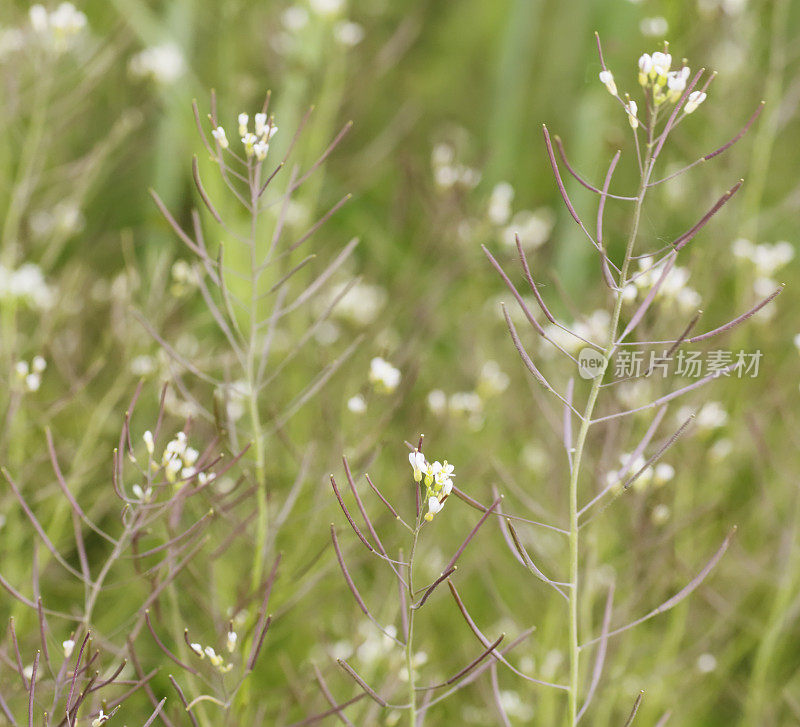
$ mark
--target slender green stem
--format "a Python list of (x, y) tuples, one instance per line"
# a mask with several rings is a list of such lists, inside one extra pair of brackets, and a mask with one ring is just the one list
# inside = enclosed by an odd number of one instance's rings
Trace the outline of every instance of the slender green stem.
[(412, 607), (414, 600), (413, 575), (413, 565), (421, 524), (421, 519), (419, 513), (416, 519), (409, 559), (407, 589), (407, 610), (408, 632), (405, 649), (405, 658), (408, 677), (409, 721), (409, 727), (416, 727), (417, 719), (416, 684), (414, 669), (414, 663), (413, 640), (415, 611)]
[(569, 658), (568, 726), (574, 725), (577, 719), (580, 682), (580, 655), (578, 614), (579, 610), (580, 544), (578, 515), (579, 511), (578, 494), (582, 459), (588, 433), (601, 386), (604, 380), (611, 356), (616, 348), (616, 340), (623, 300), (621, 291), (625, 286), (632, 256), (638, 234), (644, 200), (654, 164), (653, 153), (653, 133), (657, 116), (653, 114), (648, 124), (648, 141), (641, 179), (619, 280), (619, 291), (616, 296), (608, 334), (608, 341), (604, 354), (604, 364), (602, 370), (593, 380), (576, 441), (569, 485), (569, 562)]

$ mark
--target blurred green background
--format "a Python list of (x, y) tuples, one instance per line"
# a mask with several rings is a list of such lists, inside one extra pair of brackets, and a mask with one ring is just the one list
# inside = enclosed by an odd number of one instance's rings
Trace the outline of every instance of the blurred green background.
[[(479, 249), (486, 243), (518, 284), (523, 282), (508, 232), (523, 226), (530, 234), (529, 261), (555, 314), (578, 321), (608, 302), (594, 254), (561, 203), (542, 142), (541, 123), (563, 139), (573, 165), (598, 185), (616, 148), (624, 150), (614, 184), (620, 194), (635, 194), (638, 175), (626, 117), (598, 80), (595, 29), (621, 90), (638, 93), (636, 60), (668, 38), (674, 58), (719, 71), (705, 104), (675, 131), (660, 169), (676, 169), (723, 144), (738, 132), (763, 98), (768, 105), (748, 136), (724, 154), (655, 191), (645, 208), (639, 252), (658, 248), (688, 228), (741, 176), (744, 188), (687, 250), (684, 260), (704, 310), (699, 331), (721, 325), (763, 298), (763, 275), (734, 254), (733, 241), (796, 243), (800, 150), (799, 4), (788, 0), (510, 0), (305, 2), (96, 0), (79, 3), (89, 25), (80, 46), (53, 61), (16, 49), (9, 31), (26, 25), (28, 4), (11, 0), (0, 6), (0, 66), (4, 109), (0, 123), (0, 210), (19, 211), (3, 238), (0, 262), (11, 268), (34, 261), (57, 289), (56, 310), (5, 315), (1, 355), (10, 383), (14, 361), (41, 353), (52, 364), (0, 442), (0, 457), (46, 509), (53, 492), (42, 429), (49, 424), (70, 463), (70, 480), (113, 513), (107, 472), (125, 406), (143, 373), (145, 405), (152, 414), (167, 367), (129, 310), (138, 309), (194, 361), (208, 362), (224, 342), (209, 322), (198, 294), (177, 292), (170, 272), (175, 259), (189, 257), (156, 210), (149, 187), (184, 221), (198, 200), (191, 181), (191, 154), (212, 175), (192, 117), (191, 100), (207, 113), (210, 88), (217, 92), (220, 119), (233, 139), (238, 112), (257, 109), (269, 88), (283, 149), (309, 104), (316, 106), (296, 156), (305, 168), (349, 119), (355, 126), (298, 199), (298, 229), (350, 191), (354, 197), (308, 244), (326, 262), (353, 236), (362, 239), (346, 272), (383, 291), (384, 303), (367, 321), (341, 318), (313, 342), (265, 406), (284, 402), (362, 331), (369, 335), (311, 406), (291, 421), (288, 450), (274, 453), (275, 469), (291, 484), (298, 451), (317, 441), (313, 487), (281, 538), (298, 569), (319, 550), (330, 561), (326, 524), (341, 520), (323, 480), (344, 452), (394, 499), (411, 507), (404, 442), (424, 433), (431, 456), (456, 463), (459, 486), (487, 504), (494, 484), (506, 493), (505, 510), (564, 523), (566, 508), (565, 464), (558, 436), (560, 411), (526, 375), (508, 338), (498, 303), (511, 297)], [(596, 631), (607, 581), (616, 574), (615, 626), (626, 623), (665, 600), (700, 570), (734, 523), (739, 528), (733, 546), (705, 584), (676, 609), (612, 640), (606, 670), (588, 725), (622, 725), (639, 690), (646, 693), (637, 723), (651, 726), (670, 711), (669, 725), (788, 725), (800, 723), (800, 526), (797, 315), (799, 271), (796, 259), (769, 276), (788, 285), (769, 316), (760, 316), (707, 347), (763, 351), (758, 378), (723, 380), (691, 395), (691, 405), (720, 401), (728, 419), (682, 439), (666, 457), (677, 473), (666, 487), (629, 493), (587, 529), (585, 629)], [(564, 679), (566, 627), (562, 604), (518, 565), (493, 524), (466, 555), (456, 579), (473, 615), (487, 633), (538, 628), (518, 653), (528, 672)], [(324, 666), (341, 700), (354, 688), (330, 663), (336, 647), (356, 649), (367, 638), (349, 593), (329, 562), (309, 591), (275, 596), (294, 609), (269, 635), (270, 664), (256, 675), (269, 710), (309, 684), (310, 659)], [(443, 591), (432, 601), (420, 628), (431, 676), (449, 676), (476, 654), (477, 644)], [(499, 671), (513, 724), (558, 724), (564, 698)], [(648, 423), (645, 417), (593, 435), (584, 492), (592, 492), (622, 451), (630, 451)], [(457, 501), (425, 536), (425, 566), (434, 577), (476, 518)], [(429, 714), (428, 724), (500, 724), (488, 688), (481, 682)], [(349, 561), (367, 599), (378, 604), (393, 580), (354, 550)], [(381, 354), (401, 369), (399, 393), (383, 397), (367, 387), (368, 361)], [(28, 562), (14, 557), (12, 497), (2, 491), (9, 526), (0, 531), (3, 575), (24, 580)], [(520, 532), (550, 572), (565, 568), (563, 544), (538, 530)], [(612, 255), (621, 256), (629, 219), (624, 205), (609, 203), (606, 236)], [(144, 48), (171, 47), (169, 63), (152, 73), (132, 61)], [(563, 361), (536, 349), (551, 380), (562, 388), (575, 372)], [(494, 189), (504, 181), (514, 189), (510, 220), (490, 213)], [(496, 361), (512, 382), (494, 393), (479, 383), (485, 362)], [(667, 305), (655, 329), (662, 338), (681, 330), (687, 316)], [(580, 212), (593, 222), (595, 198), (570, 178), (566, 186)], [(378, 682), (394, 668), (389, 657), (361, 667)], [(392, 724), (397, 715), (363, 711), (358, 724)], [(351, 412), (345, 402), (360, 391), (367, 398), (366, 414)], [(214, 391), (197, 381), (192, 393), (210, 409)], [(434, 389), (450, 398), (444, 413), (428, 399)], [(80, 212), (59, 228), (59, 203)], [(22, 200), (12, 198), (19, 178), (31, 180)], [(298, 695), (285, 720), (307, 714)], [(464, 172), (453, 184), (441, 166)], [(209, 181), (216, 200), (223, 187)]]

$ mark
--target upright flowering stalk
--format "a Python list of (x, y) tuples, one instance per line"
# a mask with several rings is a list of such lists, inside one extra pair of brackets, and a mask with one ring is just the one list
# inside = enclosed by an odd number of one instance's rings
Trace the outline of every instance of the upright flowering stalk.
[[(492, 641), (473, 629), (483, 649), (476, 658), (446, 681), (420, 687), (417, 673), (423, 661), (415, 647), (414, 637), (418, 613), (442, 583), (447, 582), (468, 623), (474, 625), (450, 580), (456, 571), (458, 560), (476, 533), (492, 514), (496, 514), (501, 498), (485, 508), (454, 486), (455, 468), (445, 460), (430, 462), (422, 452), (422, 437), (416, 447), (409, 446), (408, 460), (411, 467), (415, 502), (414, 519), (405, 519), (366, 474), (365, 478), (370, 488), (409, 535), (408, 550), (400, 549), (396, 557), (389, 555), (361, 497), (347, 459), (342, 460), (351, 496), (367, 530), (361, 530), (345, 500), (347, 493), (340, 490), (333, 475), (330, 479), (333, 491), (347, 521), (361, 544), (392, 571), (398, 586), (398, 606), (399, 626), (382, 622), (371, 611), (364, 600), (346, 564), (335, 526), (331, 524), (331, 538), (338, 562), (345, 580), (363, 614), (402, 655), (404, 666), (402, 677), (406, 687), (404, 701), (391, 703), (398, 685), (393, 680), (379, 689), (369, 685), (351, 664), (338, 658), (339, 665), (362, 690), (361, 697), (369, 697), (382, 707), (407, 711), (409, 727), (416, 727), (426, 711), (472, 681), (489, 668), (495, 659), (502, 658), (496, 649), (505, 635)], [(420, 536), (442, 511), (448, 498), (454, 493), (463, 500), (483, 511), (482, 517), (467, 535), (436, 579), (422, 586), (415, 585), (415, 568), (419, 555)], [(327, 687), (317, 674), (321, 689), (336, 713), (359, 700), (353, 699), (342, 705), (333, 702)], [(328, 711), (308, 718), (310, 722), (332, 713)]]
[[(253, 467), (257, 503), (256, 544), (251, 574), (253, 590), (262, 583), (265, 563), (277, 535), (269, 526), (267, 467), (267, 448), (272, 436), (317, 392), (355, 348), (358, 339), (320, 373), (281, 411), (272, 403), (265, 407), (261, 396), (276, 389), (270, 386), (330, 313), (332, 304), (297, 341), (292, 342), (283, 360), (269, 366), (279, 322), (311, 301), (354, 249), (358, 241), (353, 239), (327, 267), (300, 290), (291, 301), (287, 299), (299, 273), (316, 257), (312, 253), (294, 263), (295, 252), (351, 197), (347, 194), (304, 233), (292, 240), (287, 240), (289, 214), (293, 197), (310, 176), (316, 171), (352, 126), (348, 123), (318, 159), (306, 171), (294, 166), (287, 178), (279, 177), (310, 114), (305, 117), (282, 158), (273, 160), (271, 145), (279, 129), (269, 112), (269, 93), (259, 111), (252, 116), (242, 111), (236, 119), (236, 135), (230, 135), (217, 115), (216, 100), (212, 94), (210, 126), (202, 122), (196, 102), (193, 106), (198, 131), (209, 156), (234, 199), (244, 210), (246, 221), (224, 220), (203, 184), (197, 157), (193, 161), (192, 171), (199, 197), (226, 237), (244, 249), (247, 260), (244, 272), (229, 263), (224, 242), (212, 250), (206, 243), (199, 214), (192, 213), (193, 231), (187, 232), (177, 222), (154, 191), (152, 195), (160, 211), (197, 260), (183, 276), (198, 289), (233, 356), (214, 371), (199, 371), (196, 365), (185, 361), (146, 320), (140, 317), (141, 322), (181, 366), (215, 387), (217, 395), (222, 399), (225, 423), (233, 446), (237, 444), (235, 408), (242, 408), (250, 429), (245, 434), (252, 443)], [(176, 469), (172, 476), (179, 474), (181, 464), (176, 459), (168, 465)], [(277, 209), (269, 230), (264, 219)], [(267, 419), (262, 411), (267, 407), (272, 413)], [(282, 189), (273, 194), (283, 179)]]
[[(609, 190), (620, 152), (613, 157), (602, 185), (596, 186), (579, 177), (567, 160), (560, 140), (555, 140), (564, 165), (584, 187), (599, 196), (596, 229), (588, 227), (578, 214), (564, 186), (549, 131), (543, 126), (545, 143), (555, 179), (567, 209), (597, 253), (600, 269), (611, 296), (608, 331), (604, 339), (596, 342), (560, 324), (548, 308), (532, 276), (522, 246), (517, 243), (524, 274), (538, 305), (553, 328), (543, 328), (492, 254), (484, 247), (486, 255), (507, 284), (536, 333), (578, 364), (578, 360), (561, 345), (552, 330), (577, 338), (600, 362), (583, 408), (574, 404), (572, 382), (565, 393), (559, 393), (527, 354), (508, 311), (503, 308), (510, 335), (528, 370), (547, 391), (555, 396), (565, 408), (563, 437), (569, 468), (568, 496), (569, 508), (568, 548), (569, 573), (563, 584), (547, 580), (532, 563), (508, 523), (516, 555), (536, 576), (552, 584), (568, 602), (569, 675), (566, 725), (574, 726), (587, 711), (602, 673), (607, 639), (674, 606), (699, 585), (727, 548), (730, 535), (696, 578), (671, 599), (631, 624), (610, 631), (613, 588), (609, 591), (600, 637), (580, 639), (579, 622), (581, 587), (580, 530), (599, 513), (598, 504), (606, 505), (643, 475), (680, 436), (691, 422), (691, 417), (649, 457), (645, 455), (659, 425), (668, 402), (735, 368), (718, 372), (640, 407), (596, 417), (599, 394), (603, 391), (610, 358), (624, 346), (638, 345), (630, 340), (684, 249), (739, 189), (740, 180), (692, 227), (660, 250), (651, 251), (646, 268), (638, 271), (632, 268), (639, 236), (639, 227), (646, 196), (652, 188), (725, 151), (742, 137), (761, 111), (759, 107), (736, 138), (675, 173), (656, 180), (653, 175), (665, 144), (674, 128), (703, 103), (714, 74), (705, 76), (705, 68), (693, 74), (685, 63), (675, 65), (666, 44), (661, 51), (640, 56), (637, 76), (644, 95), (641, 103), (619, 93), (612, 72), (606, 67), (598, 37), (597, 42), (601, 68), (599, 78), (626, 114), (632, 131), (640, 177), (635, 195), (612, 194)], [(624, 482), (612, 481), (598, 494), (585, 500), (583, 462), (589, 430), (603, 423), (653, 408), (659, 410), (652, 425), (635, 450), (635, 457), (644, 456), (641, 467), (634, 468)], [(609, 256), (604, 239), (603, 220), (605, 203), (611, 198), (632, 204), (631, 222), (623, 257), (616, 262)], [(690, 335), (700, 313), (693, 318), (681, 336), (657, 342), (673, 351), (685, 342), (699, 342), (725, 332), (752, 315), (778, 295), (780, 287), (753, 308), (729, 322), (700, 335)], [(650, 274), (649, 291), (633, 313), (625, 314), (622, 307), (638, 277)], [(582, 652), (598, 643), (595, 667), (588, 688), (582, 689), (580, 662)], [(577, 435), (573, 435), (573, 422), (578, 421)]]

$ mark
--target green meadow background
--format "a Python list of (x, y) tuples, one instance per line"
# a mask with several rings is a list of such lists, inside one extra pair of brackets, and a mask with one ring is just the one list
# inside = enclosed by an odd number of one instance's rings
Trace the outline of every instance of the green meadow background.
[[(525, 284), (507, 230), (486, 217), (492, 190), (503, 181), (514, 187), (513, 213), (534, 210), (546, 229), (527, 258), (553, 311), (565, 321), (581, 319), (609, 303), (595, 255), (561, 202), (543, 145), (541, 124), (562, 138), (573, 165), (598, 185), (616, 149), (623, 149), (614, 187), (633, 195), (638, 177), (626, 116), (599, 81), (595, 29), (621, 91), (638, 92), (636, 61), (668, 39), (673, 57), (719, 71), (706, 101), (672, 136), (661, 170), (677, 169), (731, 139), (764, 98), (766, 109), (742, 142), (650, 195), (643, 216), (639, 252), (659, 248), (688, 228), (740, 177), (744, 187), (685, 252), (691, 285), (702, 297), (700, 331), (719, 326), (754, 305), (756, 273), (731, 252), (735, 239), (797, 245), (799, 202), (800, 4), (787, 0), (352, 0), (333, 18), (309, 9), (302, 28), (287, 27), (287, 3), (264, 0), (88, 0), (79, 4), (90, 26), (79, 48), (52, 61), (20, 52), (0, 55), (0, 216), (5, 225), (0, 264), (37, 263), (56, 292), (57, 305), (43, 313), (2, 302), (0, 413), (10, 411), (15, 362), (41, 353), (49, 363), (38, 392), (28, 393), (0, 436), (0, 459), (46, 522), (57, 522), (60, 497), (47, 457), (45, 427), (51, 428), (68, 482), (94, 516), (112, 528), (120, 513), (108, 473), (127, 404), (143, 377), (134, 430), (151, 427), (170, 366), (133, 313), (137, 311), (199, 367), (217, 367), (225, 343), (196, 291), (183, 291), (170, 277), (175, 260), (190, 259), (147, 193), (152, 187), (182, 222), (199, 200), (190, 176), (193, 153), (224, 216), (238, 217), (197, 136), (190, 103), (196, 98), (204, 118), (214, 88), (220, 117), (233, 141), (239, 111), (256, 112), (269, 88), (282, 150), (310, 104), (315, 106), (295, 156), (305, 168), (348, 120), (353, 128), (296, 200), (299, 231), (348, 192), (354, 196), (306, 245), (319, 257), (298, 279), (309, 283), (353, 236), (361, 240), (344, 272), (385, 291), (384, 304), (367, 323), (342, 318), (307, 347), (262, 398), (263, 411), (276, 414), (324, 367), (364, 333), (356, 351), (268, 445), (270, 487), (283, 494), (292, 486), (302, 454), (314, 446), (309, 482), (279, 539), (286, 570), (276, 584), (273, 624), (249, 694), (251, 723), (286, 724), (328, 707), (312, 682), (315, 663), (342, 702), (358, 691), (334, 660), (344, 653), (372, 684), (393, 683), (401, 665), (365, 625), (331, 555), (329, 523), (345, 524), (326, 479), (346, 453), (406, 514), (414, 508), (406, 445), (424, 432), (428, 456), (455, 463), (458, 487), (485, 504), (502, 490), (505, 511), (565, 525), (567, 508), (566, 462), (560, 440), (561, 411), (523, 369), (499, 312), (499, 301), (514, 302), (480, 248), (487, 244), (517, 284)], [(755, 318), (702, 348), (762, 351), (757, 378), (725, 378), (690, 394), (685, 404), (720, 403), (728, 417), (720, 426), (692, 429), (664, 456), (676, 473), (667, 485), (628, 492), (584, 531), (582, 632), (598, 633), (607, 583), (617, 582), (612, 626), (621, 626), (666, 600), (699, 572), (734, 525), (738, 528), (729, 551), (702, 586), (677, 608), (611, 640), (604, 675), (585, 725), (622, 726), (640, 689), (645, 695), (635, 724), (704, 727), (800, 724), (800, 441), (798, 407), (800, 269), (796, 258), (773, 275), (787, 286), (770, 315)], [(567, 619), (562, 601), (518, 564), (492, 521), (466, 550), (454, 579), (473, 616), (488, 636), (537, 629), (514, 653), (526, 672), (566, 680)], [(421, 610), (416, 643), (427, 654), (423, 682), (449, 677), (480, 650), (444, 587)], [(4, 480), (1, 486), (0, 574), (28, 594), (34, 536)], [(179, 641), (184, 625), (201, 631), (207, 608), (224, 609), (238, 573), (224, 572), (209, 582), (201, 560), (189, 569), (180, 619), (162, 629)], [(512, 724), (561, 725), (565, 698), (499, 669), (500, 685)], [(419, 568), (433, 579), (478, 518), (476, 511), (453, 499), (423, 535)], [(592, 434), (582, 491), (586, 500), (647, 429), (647, 415)], [(395, 618), (394, 577), (341, 528), (351, 572), (377, 615)], [(501, 724), (486, 676), (428, 714), (426, 725)], [(170, 42), (181, 48), (186, 70), (172, 83), (131, 76), (129, 62), (141, 49)], [(120, 581), (95, 614), (99, 629), (124, 646), (123, 603), (141, 596), (142, 583)], [(519, 529), (546, 571), (567, 580), (566, 542), (542, 529)], [(442, 143), (481, 178), (475, 185), (437, 185), (432, 154)], [(42, 573), (43, 593), (53, 608), (67, 611), (80, 593), (51, 562)], [(80, 209), (81, 225), (37, 235), (36, 214), (66, 202)], [(427, 394), (480, 392), (480, 413), (433, 412)], [(379, 355), (403, 373), (398, 391), (381, 395), (368, 385), (369, 361)], [(622, 257), (629, 218), (624, 203), (608, 203), (606, 237), (612, 256)], [(547, 354), (524, 329), (524, 342), (561, 389), (576, 372), (568, 360)], [(38, 639), (35, 619), (3, 593), (0, 617), (15, 616), (31, 655)], [(688, 316), (668, 304), (646, 333), (666, 338), (682, 329)], [(406, 718), (364, 703), (347, 713), (356, 724), (397, 724)], [(368, 502), (388, 546), (401, 546), (403, 533), (374, 497)], [(489, 394), (479, 384), (485, 362), (494, 360), (511, 380), (507, 389)], [(6, 0), (0, 6), (0, 30), (26, 25), (28, 3)], [(594, 196), (565, 176), (568, 191), (591, 228), (597, 208)], [(126, 703), (114, 722), (142, 725), (152, 708), (139, 696)], [(188, 375), (190, 395), (212, 410), (214, 388)], [(358, 23), (364, 36), (353, 46), (339, 39), (342, 19)], [(165, 660), (144, 631), (139, 646), (151, 669)], [(167, 676), (174, 665), (164, 663), (151, 688), (174, 702)], [(14, 677), (6, 641), (0, 685)], [(345, 402), (361, 392), (367, 412), (352, 413)], [(169, 429), (184, 426), (177, 402), (168, 413)], [(63, 524), (52, 537), (69, 551), (70, 534)], [(198, 437), (211, 438), (214, 423), (199, 421)], [(677, 428), (673, 403), (661, 437)], [(578, 378), (574, 396), (582, 403), (589, 385)], [(312, 313), (285, 332), (300, 336)], [(207, 215), (209, 240), (224, 236)], [(213, 531), (220, 542), (228, 535), (222, 522)], [(582, 664), (589, 676), (594, 652)]]

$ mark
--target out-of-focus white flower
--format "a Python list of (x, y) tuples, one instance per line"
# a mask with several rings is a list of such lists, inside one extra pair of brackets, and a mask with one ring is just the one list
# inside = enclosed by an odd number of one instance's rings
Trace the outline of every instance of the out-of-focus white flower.
[(355, 413), (360, 414), (365, 412), (367, 408), (366, 402), (363, 396), (359, 394), (349, 398), (347, 402), (347, 407), (349, 411)]
[(96, 718), (91, 722), (91, 727), (99, 727), (107, 722), (110, 718), (110, 714), (105, 714), (102, 708), (101, 708)]
[(152, 487), (148, 486), (144, 488), (138, 484), (134, 484), (132, 487), (132, 491), (137, 500), (143, 503), (148, 503), (152, 498), (153, 492)]
[(28, 362), (23, 360), (19, 360), (15, 365), (15, 372), (18, 378), (24, 380), (28, 374), (30, 370)]
[(344, 6), (344, 0), (310, 0), (309, 3), (313, 11), (322, 16), (333, 16), (339, 14), (342, 10)]
[(747, 260), (752, 260), (755, 248), (753, 244), (750, 240), (743, 238), (738, 238), (733, 242), (731, 248), (735, 258)]
[(507, 182), (500, 182), (494, 186), (490, 196), (488, 208), (488, 217), (491, 223), (497, 225), (504, 225), (509, 221), (511, 214), (511, 204), (514, 198), (515, 192), (512, 186)]
[(9, 56), (21, 50), (25, 47), (25, 34), (20, 28), (4, 28), (0, 30), (0, 63)]
[(674, 467), (667, 463), (657, 463), (654, 469), (653, 479), (656, 485), (661, 485), (666, 483), (673, 479), (675, 472)]
[(186, 63), (182, 51), (176, 43), (171, 42), (146, 48), (132, 57), (128, 65), (129, 72), (136, 78), (150, 78), (157, 83), (164, 85), (169, 85), (175, 83), (186, 73)]
[(54, 303), (54, 294), (52, 290), (47, 284), (40, 268), (32, 263), (25, 263), (15, 270), (11, 270), (0, 264), (0, 300), (7, 299), (21, 301), (39, 309), (49, 309)]
[(447, 395), (440, 389), (435, 389), (430, 391), (426, 398), (426, 402), (431, 412), (437, 415), (443, 414), (447, 408)]
[(215, 650), (210, 646), (206, 646), (204, 650), (205, 654), (209, 659), (213, 666), (218, 667), (222, 665), (223, 661), (222, 656), (216, 654)]
[(651, 37), (662, 37), (668, 33), (669, 27), (668, 21), (662, 16), (646, 17), (642, 19), (639, 26), (641, 32), (644, 36)]
[(800, 351), (800, 333), (799, 333), (794, 336), (793, 341), (795, 347)]
[[(715, 401), (708, 401), (697, 412), (695, 418), (695, 425), (699, 429), (705, 431), (711, 431), (725, 426), (728, 421), (728, 413), (720, 403)], [(676, 413), (676, 421), (683, 423), (692, 413), (692, 407), (688, 406), (683, 406)]]
[(332, 287), (329, 295), (320, 302), (319, 310), (320, 314), (335, 300), (341, 296), (334, 308), (334, 315), (357, 326), (366, 326), (374, 321), (386, 303), (387, 297), (386, 291), (378, 286), (357, 281), (346, 290), (348, 284), (343, 283)]
[(599, 79), (606, 87), (610, 94), (616, 96), (617, 94), (617, 87), (612, 73), (608, 70), (604, 70), (599, 73)]
[(290, 31), (298, 31), (302, 29), (307, 25), (309, 17), (308, 11), (305, 7), (298, 5), (292, 5), (282, 12), (281, 21), (284, 27)]
[(35, 392), (39, 390), (41, 383), (41, 378), (40, 374), (36, 373), (30, 373), (25, 379), (26, 388), (31, 392)]
[(238, 639), (238, 634), (234, 631), (228, 631), (226, 639), (226, 646), (229, 653), (233, 653), (235, 651)]
[(671, 514), (669, 506), (665, 504), (661, 503), (654, 507), (651, 516), (652, 522), (657, 525), (662, 525), (668, 521)]
[(228, 141), (224, 127), (218, 126), (213, 129), (211, 133), (213, 137), (219, 144), (222, 149), (227, 149), (229, 146), (229, 141)]
[(393, 392), (399, 384), (401, 379), (401, 374), (399, 370), (393, 366), (387, 361), (381, 357), (376, 357), (371, 360), (369, 375), (369, 380), (373, 385), (387, 393)]
[(240, 137), (245, 137), (248, 133), (249, 115), (243, 112), (238, 115), (237, 119), (238, 125), (238, 132)]
[(487, 397), (496, 395), (506, 390), (509, 384), (509, 377), (500, 367), (496, 361), (489, 360), (482, 367), (477, 387), (477, 393), (483, 397)]
[(709, 673), (715, 670), (717, 666), (717, 660), (711, 653), (702, 653), (697, 660), (697, 670), (704, 674)]
[(365, 31), (361, 25), (352, 21), (340, 21), (334, 28), (334, 37), (339, 43), (347, 47), (353, 47), (359, 44), (363, 39), (365, 35)]
[(684, 107), (685, 114), (690, 114), (694, 112), (700, 104), (701, 104), (706, 100), (707, 96), (706, 92), (692, 91), (689, 95), (686, 103)]
[(257, 136), (261, 136), (266, 133), (267, 123), (267, 115), (264, 113), (256, 113), (254, 119), (255, 128), (255, 132)]
[(75, 642), (74, 640), (70, 638), (62, 642), (62, 648), (65, 659), (69, 659), (74, 650)]
[(61, 2), (54, 11), (49, 12), (40, 4), (33, 5), (29, 10), (29, 17), (33, 31), (40, 39), (54, 50), (60, 52), (69, 48), (77, 36), (87, 27), (87, 20), (85, 14), (77, 10), (71, 2)]
[(516, 237), (518, 236), (522, 247), (527, 250), (531, 250), (541, 247), (549, 238), (555, 222), (555, 216), (551, 208), (543, 207), (534, 211), (524, 210), (517, 212), (513, 217), (510, 224), (504, 229), (503, 240), (505, 244), (512, 248), (516, 246)]
[(33, 359), (31, 363), (32, 369), (35, 373), (43, 373), (47, 366), (47, 361), (40, 355), (36, 355)]
[(709, 458), (715, 462), (720, 462), (724, 460), (730, 455), (733, 450), (733, 444), (731, 440), (727, 438), (722, 438), (713, 443), (709, 451)]
[(151, 431), (148, 430), (144, 432), (143, 437), (148, 454), (152, 455), (154, 452), (154, 440), (153, 435)]

